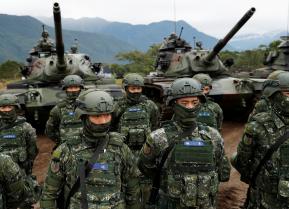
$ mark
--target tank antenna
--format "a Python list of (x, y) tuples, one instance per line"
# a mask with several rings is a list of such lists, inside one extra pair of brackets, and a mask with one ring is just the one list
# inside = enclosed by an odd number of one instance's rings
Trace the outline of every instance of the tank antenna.
[(44, 33), (45, 27), (44, 23), (42, 26), (43, 30)]
[(288, 2), (288, 6), (287, 4), (288, 9), (287, 14), (287, 38), (288, 36), (288, 32), (289, 34), (288, 29), (289, 24), (288, 26), (289, 22), (289, 0)]
[(181, 29), (178, 39), (180, 39), (183, 31), (183, 27), (182, 25)]
[(177, 29), (176, 20), (176, 0), (173, 0), (173, 4), (174, 16), (174, 30), (176, 34), (176, 27)]

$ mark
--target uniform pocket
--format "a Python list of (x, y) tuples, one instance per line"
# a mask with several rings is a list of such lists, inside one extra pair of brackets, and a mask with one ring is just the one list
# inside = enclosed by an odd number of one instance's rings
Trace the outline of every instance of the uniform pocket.
[(288, 198), (289, 196), (289, 181), (285, 180), (279, 180), (278, 189), (278, 194), (282, 197)]

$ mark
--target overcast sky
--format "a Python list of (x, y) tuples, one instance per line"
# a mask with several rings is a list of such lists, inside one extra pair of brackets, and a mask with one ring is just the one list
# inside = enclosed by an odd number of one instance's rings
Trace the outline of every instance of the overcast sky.
[[(263, 33), (276, 30), (287, 30), (288, 21), (288, 4), (289, 0), (58, 0), (61, 8), (62, 17), (76, 18), (87, 17), (99, 17), (111, 21), (125, 22), (135, 24), (146, 24), (163, 20), (179, 20), (184, 20), (201, 31), (219, 38), (225, 35), (236, 22), (241, 18), (244, 13), (252, 7), (256, 8), (255, 14), (243, 28), (239, 32), (239, 34), (250, 33)], [(52, 6), (55, 1), (49, 0), (0, 0), (1, 5), (0, 9), (0, 13), (5, 14), (39, 16), (52, 16)]]

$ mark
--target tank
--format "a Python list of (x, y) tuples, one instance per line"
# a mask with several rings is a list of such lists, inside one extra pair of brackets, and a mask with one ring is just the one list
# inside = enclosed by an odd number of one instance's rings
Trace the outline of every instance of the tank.
[(84, 79), (85, 89), (95, 88), (107, 91), (116, 99), (122, 96), (123, 92), (120, 86), (116, 85), (114, 79), (104, 77), (103, 70), (100, 63), (92, 63), (88, 55), (75, 51), (65, 52), (62, 34), (61, 17), (60, 8), (58, 3), (54, 3), (53, 10), (55, 29), (55, 44), (50, 40), (46, 40), (46, 46), (50, 45), (44, 49), (41, 47), (45, 37), (43, 35), (47, 36), (48, 34), (43, 27), (42, 37), (36, 46), (30, 51), (26, 65), (20, 70), (24, 78), (20, 81), (8, 84), (5, 93), (12, 93), (18, 96), (24, 113), (30, 123), (41, 131), (42, 131), (47, 120), (50, 109), (62, 99), (66, 97), (65, 93), (62, 89), (61, 81), (66, 75), (75, 74), (80, 76)]
[(251, 78), (252, 77), (259, 78), (267, 78), (267, 76), (271, 73), (277, 70), (285, 71), (289, 71), (289, 36), (280, 36), (281, 42), (278, 46), (278, 49), (276, 50), (271, 51), (266, 54), (263, 64), (264, 62), (265, 67), (257, 69), (250, 73)]
[(161, 47), (155, 65), (156, 71), (145, 77), (145, 84), (144, 91), (146, 95), (157, 103), (162, 111), (162, 120), (170, 119), (172, 112), (165, 104), (167, 94), (167, 90), (172, 82), (177, 78), (184, 77), (192, 77), (196, 74), (201, 73), (209, 74), (213, 80), (213, 88), (209, 96), (214, 98), (215, 101), (220, 104), (226, 115), (230, 115), (230, 112), (242, 111), (249, 112), (255, 97), (255, 94), (261, 90), (263, 79), (241, 79), (230, 76), (227, 66), (233, 63), (228, 61), (225, 64), (219, 59), (218, 54), (226, 45), (229, 41), (238, 31), (251, 17), (255, 13), (255, 8), (251, 8), (238, 22), (223, 39), (219, 40), (218, 42), (211, 51), (203, 49), (200, 43), (197, 43), (193, 49), (187, 46), (187, 42), (181, 40), (180, 36), (178, 37), (174, 36), (176, 41), (184, 43), (183, 45), (179, 45), (175, 44), (176, 48), (170, 47), (170, 50), (164, 51), (167, 47), (163, 46), (169, 43), (170, 38), (166, 38)]

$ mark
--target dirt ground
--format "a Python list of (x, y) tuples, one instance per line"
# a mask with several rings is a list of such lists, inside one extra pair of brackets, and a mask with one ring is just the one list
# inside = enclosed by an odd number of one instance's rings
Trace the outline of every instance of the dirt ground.
[[(229, 182), (223, 183), (220, 186), (219, 200), (218, 209), (236, 209), (241, 207), (244, 202), (247, 188), (247, 185), (239, 181), (240, 176), (236, 170), (232, 168), (231, 174)], [(39, 153), (35, 161), (33, 171), (36, 176), (38, 180), (41, 185), (44, 181), (46, 172), (47, 172), (47, 167), (51, 156), (51, 152), (54, 145), (52, 141), (45, 136), (39, 136), (37, 141), (37, 145), (39, 149)], [(223, 134), (225, 144), (225, 148), (227, 156), (231, 157), (236, 150), (237, 146), (242, 134), (244, 126), (244, 123), (234, 122), (224, 122), (222, 134)]]

